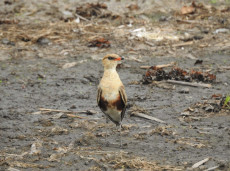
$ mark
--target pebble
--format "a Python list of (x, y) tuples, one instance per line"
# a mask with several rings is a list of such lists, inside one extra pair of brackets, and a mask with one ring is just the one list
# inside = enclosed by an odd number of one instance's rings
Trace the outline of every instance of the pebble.
[(76, 105), (73, 105), (69, 108), (72, 109), (76, 109), (77, 108)]
[(60, 118), (68, 118), (68, 115), (64, 113), (64, 114), (61, 115)]
[(229, 31), (229, 29), (223, 28), (219, 28), (221, 29), (217, 29), (213, 32), (217, 34), (220, 33), (228, 33)]
[(215, 109), (214, 108), (212, 105), (208, 105), (205, 109), (206, 111), (211, 112)]
[(9, 39), (3, 38), (1, 42), (2, 42), (2, 44), (15, 46), (15, 43), (11, 41), (7, 40)]
[(68, 11), (64, 11), (62, 13), (63, 15), (63, 19), (66, 20), (73, 18), (75, 17), (73, 16), (72, 12)]
[(161, 16), (159, 19), (160, 22), (167, 21), (167, 17), (165, 16)]
[(184, 94), (189, 94), (190, 90), (189, 88), (181, 88), (183, 89), (179, 90), (179, 93)]
[(89, 84), (90, 81), (87, 79), (85, 78), (83, 78), (79, 81), (81, 81), (81, 83), (85, 84)]
[(50, 41), (49, 39), (44, 37), (41, 37), (37, 39), (37, 43), (40, 45), (47, 45), (51, 42)]
[(85, 161), (85, 165), (89, 165), (89, 161)]
[(187, 111), (185, 112), (183, 112), (179, 115), (184, 116), (190, 116), (191, 114)]
[(83, 77), (89, 81), (94, 83), (98, 81), (98, 79), (93, 75), (87, 75)]

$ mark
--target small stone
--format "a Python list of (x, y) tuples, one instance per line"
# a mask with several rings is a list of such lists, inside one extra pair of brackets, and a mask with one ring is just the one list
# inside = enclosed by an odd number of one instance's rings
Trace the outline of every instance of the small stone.
[(62, 117), (63, 113), (56, 113), (58, 114), (54, 114), (52, 117), (52, 119), (58, 119)]
[(47, 45), (51, 42), (50, 41), (49, 39), (44, 37), (41, 37), (37, 39), (37, 43), (40, 45)]
[(184, 116), (190, 116), (190, 114), (187, 110), (186, 112), (183, 112), (179, 115)]
[(210, 112), (214, 111), (214, 107), (211, 105), (207, 105), (209, 106), (205, 107), (205, 111)]
[(85, 165), (89, 165), (89, 161), (85, 161)]
[(73, 105), (69, 108), (72, 109), (76, 109), (76, 107), (77, 106)]
[(195, 40), (200, 40), (204, 38), (202, 35), (196, 35), (192, 38)]
[(2, 40), (2, 44), (15, 46), (15, 43), (11, 41), (7, 40), (9, 39), (3, 38)]
[(184, 94), (189, 94), (190, 90), (189, 88), (181, 88), (183, 89), (179, 90), (179, 93)]
[(98, 79), (93, 75), (87, 75), (85, 76), (84, 77), (84, 78), (91, 82), (95, 82), (94, 83), (98, 81)]
[(208, 34), (209, 32), (210, 31), (206, 29), (202, 29), (201, 32), (205, 34)]
[(194, 113), (199, 113), (199, 111), (196, 107), (194, 110)]
[(73, 12), (68, 11), (64, 11), (62, 12), (63, 16), (62, 16), (65, 21), (70, 20), (68, 19), (73, 19), (74, 17), (72, 13)]
[(46, 76), (38, 73), (37, 76), (37, 78), (42, 79), (46, 78), (44, 77)]
[(2, 43), (4, 44), (8, 44), (10, 41), (8, 39), (4, 38), (3, 40), (2, 38)]
[(160, 22), (167, 21), (167, 17), (165, 16), (161, 16), (159, 19)]
[(85, 78), (84, 78), (80, 80), (82, 82), (80, 83), (87, 84), (89, 83), (89, 80)]
[(59, 117), (63, 119), (65, 118), (68, 118), (68, 115), (64, 113), (65, 114), (63, 114)]

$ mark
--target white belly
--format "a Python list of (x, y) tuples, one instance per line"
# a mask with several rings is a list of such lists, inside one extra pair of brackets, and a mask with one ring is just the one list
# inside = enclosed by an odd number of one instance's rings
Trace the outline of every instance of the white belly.
[(112, 118), (112, 120), (113, 120), (119, 123), (121, 122), (121, 111), (119, 111), (115, 109), (111, 108), (106, 108), (108, 109), (104, 112)]
[(103, 97), (108, 101), (112, 101), (116, 100), (119, 94), (119, 92), (117, 91), (113, 91), (111, 92), (110, 90), (110, 93), (105, 93), (109, 91), (104, 91), (104, 93), (102, 93)]

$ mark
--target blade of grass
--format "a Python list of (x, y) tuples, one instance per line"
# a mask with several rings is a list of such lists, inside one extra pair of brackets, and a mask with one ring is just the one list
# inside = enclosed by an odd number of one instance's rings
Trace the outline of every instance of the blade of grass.
[(224, 104), (224, 108), (225, 106), (230, 109), (230, 105), (228, 104), (230, 101), (230, 96), (228, 95), (227, 94)]

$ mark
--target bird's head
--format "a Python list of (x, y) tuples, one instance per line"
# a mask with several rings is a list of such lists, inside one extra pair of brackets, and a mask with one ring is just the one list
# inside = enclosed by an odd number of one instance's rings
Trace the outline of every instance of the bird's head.
[(105, 56), (102, 61), (103, 65), (105, 69), (113, 69), (113, 68), (115, 69), (117, 65), (118, 64), (122, 62), (120, 61), (125, 59), (124, 58), (119, 56), (120, 55), (114, 54), (109, 54)]

